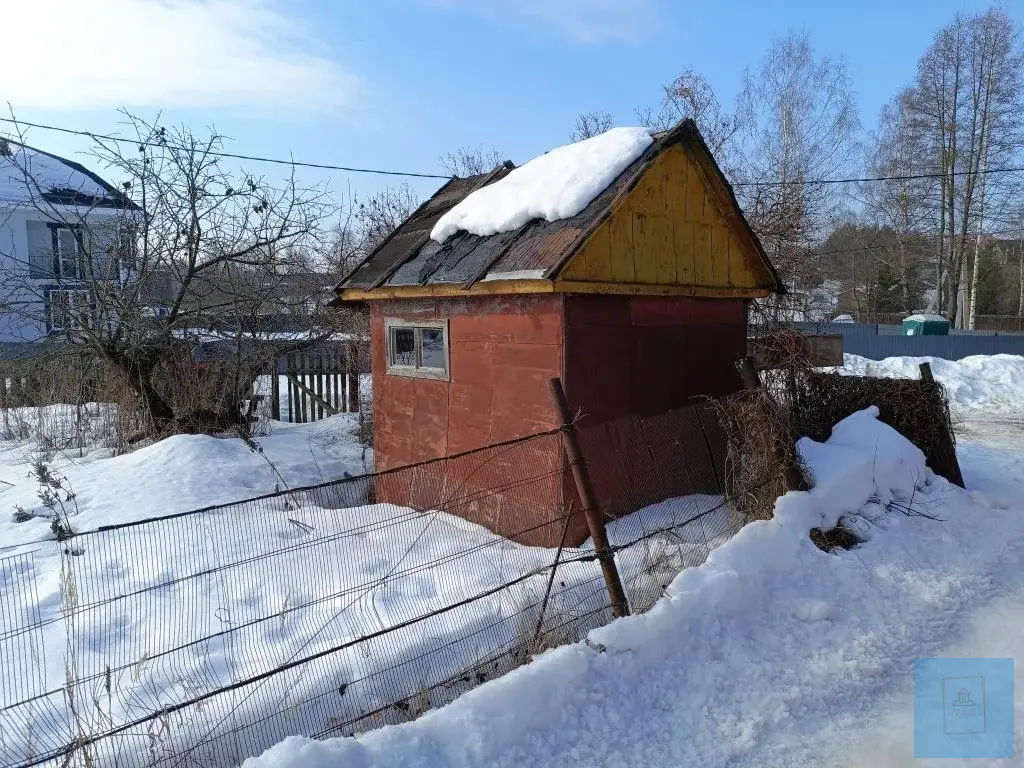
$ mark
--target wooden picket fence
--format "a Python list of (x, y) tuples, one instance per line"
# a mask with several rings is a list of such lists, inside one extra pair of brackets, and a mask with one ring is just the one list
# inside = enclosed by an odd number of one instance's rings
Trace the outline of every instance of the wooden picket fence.
[[(356, 348), (332, 347), (324, 349), (289, 353), (278, 359), (277, 370), (271, 378), (271, 399), (272, 418), (294, 423), (306, 423), (323, 419), (338, 413), (359, 412), (359, 367), (356, 359), (358, 355)], [(286, 398), (282, 405), (281, 389), (284, 385)]]

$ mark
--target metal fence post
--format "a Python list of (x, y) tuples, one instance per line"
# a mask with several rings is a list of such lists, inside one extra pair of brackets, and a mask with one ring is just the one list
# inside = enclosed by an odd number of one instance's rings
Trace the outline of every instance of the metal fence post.
[(587, 468), (584, 461), (573, 422), (572, 414), (560, 378), (555, 377), (549, 380), (550, 393), (562, 431), (561, 439), (569, 461), (597, 558), (600, 564), (611, 601), (613, 617), (629, 616), (629, 607), (607, 538), (605, 527)]

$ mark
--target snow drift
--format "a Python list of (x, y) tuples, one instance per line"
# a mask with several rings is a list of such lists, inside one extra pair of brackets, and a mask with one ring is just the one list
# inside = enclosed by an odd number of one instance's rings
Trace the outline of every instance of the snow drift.
[(983, 408), (1015, 411), (1024, 401), (1024, 357), (1004, 354), (988, 356), (981, 355), (966, 357), (956, 362), (932, 357), (895, 357), (877, 361), (845, 353), (843, 368), (838, 369), (841, 374), (901, 378), (920, 378), (919, 365), (924, 362), (930, 363), (935, 377), (946, 389), (953, 404), (963, 408)]
[[(294, 736), (244, 764), (249, 768), (414, 765), (418, 766), (709, 765), (819, 765), (839, 733), (881, 687), (910, 679), (911, 658), (927, 650), (946, 620), (966, 605), (985, 578), (980, 575), (1014, 553), (1010, 543), (1024, 541), (1024, 516), (983, 508), (925, 467), (920, 450), (878, 420), (871, 407), (838, 423), (826, 443), (803, 442), (800, 449), (815, 484), (809, 492), (791, 492), (777, 501), (774, 520), (750, 523), (699, 566), (679, 573), (664, 598), (647, 614), (623, 619), (591, 632), (586, 643), (559, 648), (411, 723), (350, 738), (318, 742)], [(835, 556), (818, 550), (807, 537), (811, 527), (833, 527), (843, 514), (854, 517), (867, 545)], [(946, 520), (887, 512), (880, 499), (911, 499)], [(808, 736), (820, 733), (827, 740), (816, 742)]]

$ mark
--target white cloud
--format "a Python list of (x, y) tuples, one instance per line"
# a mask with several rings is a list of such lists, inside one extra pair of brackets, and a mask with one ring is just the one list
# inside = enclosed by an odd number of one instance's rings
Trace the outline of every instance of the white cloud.
[(0, 45), (4, 61), (0, 84), (0, 101), (10, 101), (15, 108), (34, 107), (66, 109), (121, 106), (182, 108), (255, 107), (266, 109), (328, 109), (352, 104), (359, 89), (359, 80), (329, 59), (308, 52), (314, 43), (300, 25), (276, 8), (279, 0), (19, 0), (3, 4)]
[(644, 38), (656, 29), (663, 0), (430, 0), (435, 5), (450, 8), (463, 7), (492, 19), (520, 22), (537, 21), (554, 26), (571, 38), (581, 42), (593, 43), (611, 40), (629, 41)]

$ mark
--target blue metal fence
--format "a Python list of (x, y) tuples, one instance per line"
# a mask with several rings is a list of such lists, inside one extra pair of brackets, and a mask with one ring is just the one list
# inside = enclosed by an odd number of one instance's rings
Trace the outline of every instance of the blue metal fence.
[(843, 352), (876, 360), (899, 356), (928, 356), (951, 360), (957, 360), (974, 355), (1012, 354), (1024, 356), (1024, 334), (1008, 334), (984, 332), (957, 331), (948, 336), (905, 336), (900, 326), (850, 323), (792, 323), (793, 327), (805, 333), (843, 335)]

